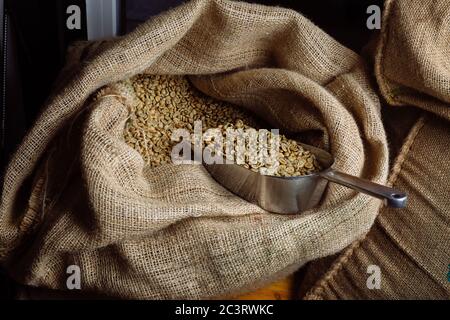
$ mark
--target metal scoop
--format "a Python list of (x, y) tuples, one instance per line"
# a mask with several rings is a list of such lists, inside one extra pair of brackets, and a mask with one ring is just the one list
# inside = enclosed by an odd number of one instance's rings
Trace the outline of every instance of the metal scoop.
[(332, 155), (321, 149), (303, 144), (299, 144), (315, 155), (323, 170), (313, 174), (295, 177), (281, 177), (265, 175), (250, 170), (236, 164), (204, 164), (205, 168), (217, 182), (232, 192), (246, 200), (257, 205), (266, 210), (274, 213), (289, 214), (299, 213), (314, 207), (318, 205), (329, 181), (340, 184), (363, 193), (385, 200), (390, 207), (401, 208), (406, 206), (407, 198), (406, 194), (397, 190), (331, 169), (334, 162)]

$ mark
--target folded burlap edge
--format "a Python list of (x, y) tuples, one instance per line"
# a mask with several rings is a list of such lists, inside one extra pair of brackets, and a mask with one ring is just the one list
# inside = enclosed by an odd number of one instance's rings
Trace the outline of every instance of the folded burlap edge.
[[(367, 239), (368, 238), (364, 237), (355, 241), (342, 252), (337, 259), (333, 262), (331, 266), (322, 278), (319, 279), (303, 298), (305, 300), (324, 300), (325, 298), (323, 294), (325, 290), (341, 271), (343, 271), (345, 266), (352, 257), (357, 254), (358, 250), (363, 250), (362, 246)], [(388, 185), (390, 186), (394, 185), (402, 170), (402, 166), (412, 147), (416, 138), (427, 121), (427, 114), (422, 114), (412, 127), (409, 132), (402, 147), (400, 152), (396, 158), (388, 179)], [(379, 209), (379, 214), (385, 205), (384, 203)]]

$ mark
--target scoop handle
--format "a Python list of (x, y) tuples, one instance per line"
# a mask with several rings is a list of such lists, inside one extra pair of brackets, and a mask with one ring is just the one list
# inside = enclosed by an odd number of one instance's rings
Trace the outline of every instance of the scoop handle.
[(337, 171), (333, 169), (329, 169), (320, 173), (320, 176), (332, 182), (337, 183), (358, 191), (372, 196), (381, 199), (386, 199), (389, 206), (396, 208), (405, 208), (407, 201), (407, 197), (406, 193), (399, 191), (389, 187), (374, 183), (370, 181), (354, 176), (350, 175)]

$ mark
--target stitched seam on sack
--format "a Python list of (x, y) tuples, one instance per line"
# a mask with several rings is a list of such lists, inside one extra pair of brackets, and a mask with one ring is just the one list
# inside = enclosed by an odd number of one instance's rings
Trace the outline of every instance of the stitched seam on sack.
[(398, 155), (393, 167), (392, 170), (391, 176), (388, 181), (389, 186), (392, 186), (396, 181), (402, 169), (403, 164), (414, 142), (418, 134), (425, 124), (428, 119), (426, 114), (422, 113), (422, 114), (410, 131), (409, 135), (406, 139), (399, 155)]
[(382, 93), (384, 97), (390, 104), (398, 106), (403, 105), (403, 104), (395, 99), (391, 94), (391, 89), (387, 79), (385, 78), (384, 61), (385, 52), (389, 30), (390, 24), (391, 15), (391, 11), (393, 3), (393, 0), (387, 0), (385, 4), (385, 11), (384, 18), (382, 24), (382, 30), (378, 47), (378, 51), (376, 55), (375, 71), (375, 75), (379, 86)]
[[(391, 237), (391, 241), (407, 256), (415, 263), (417, 267), (424, 271), (426, 273), (432, 278), (433, 282), (439, 285), (441, 283), (437, 281), (433, 275), (425, 266), (415, 259), (415, 258), (407, 248), (399, 243), (395, 238)], [(429, 118), (428, 113), (427, 115), (424, 111), (423, 114), (417, 122), (419, 127), (416, 133), (414, 138), (417, 137), (417, 136), (419, 132), (424, 126), (427, 122)], [(388, 230), (384, 227), (383, 226), (384, 231), (388, 234)], [(397, 174), (399, 174), (401, 170), (401, 168), (400, 167)], [(405, 158), (401, 160), (404, 161), (406, 157)]]
[[(323, 295), (327, 286), (329, 288), (329, 284), (344, 267), (357, 249), (361, 247), (362, 243), (367, 239), (367, 233), (365, 237), (354, 242), (333, 264), (323, 278), (318, 280), (315, 285), (311, 288), (310, 292), (305, 295), (306, 300), (319, 298), (324, 299)], [(400, 153), (397, 158), (388, 181), (388, 185), (392, 186), (396, 181), (401, 171), (404, 162), (418, 134), (423, 127), (427, 119), (425, 115), (422, 115), (417, 121), (411, 129), (409, 134), (405, 141)], [(379, 213), (384, 206), (384, 204), (379, 209)]]

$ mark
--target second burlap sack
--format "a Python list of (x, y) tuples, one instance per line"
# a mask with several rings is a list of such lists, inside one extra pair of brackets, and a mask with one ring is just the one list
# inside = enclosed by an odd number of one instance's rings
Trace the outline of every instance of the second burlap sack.
[(127, 36), (107, 43), (96, 43), (80, 52), (81, 62), (70, 67), (65, 75), (66, 82), (49, 101), (38, 120), (13, 157), (6, 172), (0, 211), (0, 248), (2, 264), (17, 281), (30, 285), (63, 290), (67, 289), (68, 267), (75, 266), (80, 270), (82, 291), (123, 298), (214, 298), (254, 289), (289, 273), (308, 261), (338, 252), (368, 231), (376, 216), (381, 201), (336, 185), (330, 185), (320, 207), (298, 215), (279, 215), (268, 213), (230, 193), (217, 184), (200, 165), (167, 165), (151, 170), (146, 167), (141, 156), (123, 141), (123, 130), (127, 115), (128, 96), (116, 92), (91, 105), (87, 98), (99, 88), (139, 73), (188, 75), (195, 86), (208, 95), (233, 103), (263, 118), (273, 127), (306, 137), (312, 134), (321, 137), (320, 144), (334, 155), (336, 169), (385, 184), (388, 168), (388, 152), (378, 101), (361, 58), (335, 41), (303, 16), (291, 10), (227, 1), (193, 1), (149, 21)]
[[(450, 173), (450, 152), (448, 146), (450, 142), (450, 27), (450, 3), (446, 0), (387, 0), (385, 6), (382, 31), (376, 49), (376, 76), (382, 93), (389, 104), (386, 108), (397, 110), (385, 123), (387, 127), (394, 128), (389, 136), (391, 142), (397, 140), (400, 132), (410, 128), (409, 132), (394, 163), (389, 179), (393, 186), (408, 193), (408, 207), (399, 211), (386, 207), (382, 208), (374, 226), (364, 240), (355, 242), (339, 256), (329, 269), (324, 273), (305, 297), (309, 299), (439, 299), (448, 300), (450, 296), (450, 213), (449, 187)], [(379, 278), (378, 287), (371, 286), (371, 279), (366, 271), (373, 267), (379, 267)], [(309, 270), (320, 269), (320, 265), (312, 264)], [(418, 118), (415, 122), (411, 126), (411, 119)]]

